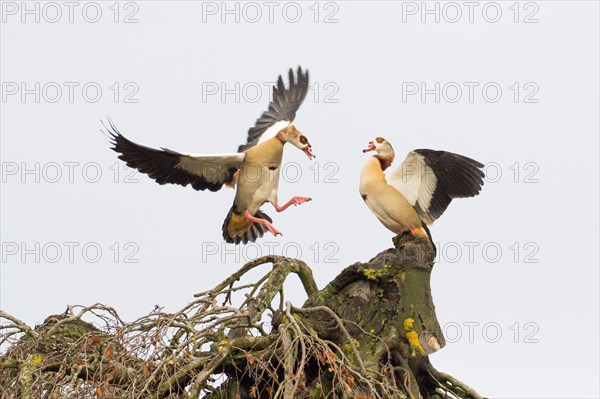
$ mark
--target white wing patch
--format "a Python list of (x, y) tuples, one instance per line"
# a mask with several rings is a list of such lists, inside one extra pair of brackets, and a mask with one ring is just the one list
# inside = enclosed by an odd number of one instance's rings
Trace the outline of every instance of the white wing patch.
[(437, 184), (437, 178), (431, 168), (424, 162), (424, 157), (415, 152), (410, 152), (404, 161), (398, 168), (391, 172), (386, 174), (386, 179), (388, 183), (402, 194), (410, 204), (414, 206), (418, 204), (421, 209), (425, 212), (428, 210)]
[(179, 162), (176, 167), (198, 176), (202, 176), (208, 181), (212, 183), (219, 183), (224, 181), (229, 174), (229, 169), (240, 169), (245, 157), (245, 153), (236, 153), (234, 154), (202, 155), (188, 154), (182, 154)]
[(276, 136), (279, 131), (284, 128), (290, 125), (291, 123), (290, 121), (282, 120), (275, 123), (268, 128), (260, 137), (258, 141), (258, 145), (259, 144), (263, 142)]

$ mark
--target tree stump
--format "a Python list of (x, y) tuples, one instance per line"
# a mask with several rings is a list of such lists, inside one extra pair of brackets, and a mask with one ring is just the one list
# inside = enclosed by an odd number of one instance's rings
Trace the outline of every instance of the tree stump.
[[(346, 328), (358, 348), (367, 372), (379, 373), (388, 363), (399, 372), (397, 378), (407, 381), (407, 396), (412, 395), (416, 398), (429, 397), (428, 392), (420, 392), (418, 380), (421, 376), (423, 367), (428, 363), (427, 356), (442, 348), (446, 344), (436, 316), (430, 288), (430, 279), (436, 253), (429, 241), (409, 234), (394, 237), (394, 247), (382, 252), (366, 263), (356, 263), (343, 270), (338, 276), (314, 297), (306, 301), (304, 309), (322, 305), (327, 306), (346, 322)], [(321, 312), (316, 315), (307, 318), (307, 322), (324, 338), (342, 345), (344, 338), (328, 314)]]

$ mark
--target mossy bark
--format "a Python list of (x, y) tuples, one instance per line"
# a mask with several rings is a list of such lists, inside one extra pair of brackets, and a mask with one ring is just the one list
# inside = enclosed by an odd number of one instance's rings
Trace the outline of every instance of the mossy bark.
[[(345, 326), (353, 339), (368, 372), (379, 373), (384, 363), (390, 363), (411, 372), (401, 378), (411, 378), (413, 390), (406, 396), (422, 397), (417, 377), (428, 355), (440, 349), (446, 344), (437, 319), (431, 293), (430, 279), (436, 253), (429, 241), (407, 234), (394, 238), (395, 248), (384, 251), (366, 263), (356, 263), (343, 270), (331, 283), (304, 304), (304, 308), (322, 305), (329, 307), (342, 319), (346, 321)], [(320, 313), (305, 320), (322, 338), (330, 340), (347, 349), (339, 329), (327, 314)], [(348, 357), (353, 359), (353, 352), (348, 349)]]

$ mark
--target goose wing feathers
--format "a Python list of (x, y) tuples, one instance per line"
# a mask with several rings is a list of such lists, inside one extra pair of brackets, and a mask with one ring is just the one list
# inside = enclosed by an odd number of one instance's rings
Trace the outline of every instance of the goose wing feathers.
[(396, 169), (386, 175), (386, 179), (389, 184), (400, 192), (415, 209), (426, 223), (430, 225), (445, 212), (452, 199), (470, 197), (478, 195), (483, 185), (484, 172), (480, 169), (485, 166), (479, 162), (467, 157), (449, 152), (424, 149), (418, 149), (409, 153), (403, 163)]
[(177, 184), (183, 186), (189, 185), (196, 190), (205, 190), (216, 191), (222, 188), (223, 184), (233, 184), (235, 172), (240, 169), (245, 157), (243, 153), (212, 155), (199, 155), (180, 153), (166, 148), (155, 149), (134, 143), (121, 134), (109, 120), (109, 126), (105, 126), (112, 144), (112, 149), (119, 154), (119, 159), (125, 161), (128, 166), (136, 169), (152, 178), (159, 184)]
[(304, 100), (308, 91), (309, 85), (309, 76), (308, 71), (303, 71), (299, 66), (295, 77), (292, 69), (290, 69), (288, 74), (289, 84), (287, 88), (284, 84), (282, 76), (280, 75), (276, 84), (273, 88), (273, 96), (268, 109), (257, 120), (254, 127), (250, 128), (248, 132), (247, 142), (239, 147), (238, 151), (243, 151), (259, 143), (275, 136), (279, 130), (289, 125), (293, 122), (297, 111)]

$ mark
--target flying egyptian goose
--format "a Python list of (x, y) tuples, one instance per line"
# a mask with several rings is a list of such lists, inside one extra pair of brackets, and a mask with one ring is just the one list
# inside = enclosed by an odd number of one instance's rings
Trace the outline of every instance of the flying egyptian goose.
[(360, 194), (367, 205), (385, 227), (398, 235), (407, 229), (414, 235), (425, 237), (433, 242), (427, 225), (433, 224), (443, 213), (454, 198), (472, 197), (478, 195), (483, 185), (484, 173), (480, 170), (484, 165), (472, 159), (451, 152), (420, 149), (409, 152), (403, 163), (393, 171), (384, 173), (394, 160), (394, 151), (392, 145), (383, 138), (379, 137), (369, 143), (363, 153), (375, 151), (375, 155), (370, 158), (362, 170), (360, 180)]
[(222, 227), (223, 237), (226, 242), (235, 244), (253, 242), (268, 230), (275, 235), (282, 234), (271, 224), (272, 219), (259, 209), (266, 202), (273, 204), (277, 212), (282, 212), (291, 205), (298, 205), (311, 200), (312, 198), (296, 196), (283, 205), (279, 205), (277, 193), (284, 146), (288, 142), (303, 151), (310, 159), (314, 158), (309, 140), (292, 123), (298, 109), (306, 96), (309, 85), (309, 75), (299, 67), (295, 78), (292, 69), (289, 70), (289, 86), (285, 88), (281, 75), (273, 89), (273, 98), (268, 108), (249, 130), (246, 144), (239, 146), (238, 153), (207, 155), (199, 155), (176, 152), (165, 148), (159, 150), (136, 144), (124, 137), (109, 119), (109, 126), (104, 126), (110, 133), (112, 148), (128, 166), (146, 174), (160, 184), (170, 183), (185, 186), (189, 185), (196, 190), (218, 191), (224, 185), (234, 188), (237, 182), (236, 197)]

